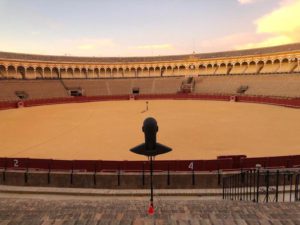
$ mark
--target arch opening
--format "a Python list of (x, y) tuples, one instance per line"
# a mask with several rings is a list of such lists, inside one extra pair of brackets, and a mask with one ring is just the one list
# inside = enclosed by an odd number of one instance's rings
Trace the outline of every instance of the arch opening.
[(29, 79), (36, 79), (36, 75), (35, 71), (33, 67), (28, 67), (26, 70), (26, 78)]

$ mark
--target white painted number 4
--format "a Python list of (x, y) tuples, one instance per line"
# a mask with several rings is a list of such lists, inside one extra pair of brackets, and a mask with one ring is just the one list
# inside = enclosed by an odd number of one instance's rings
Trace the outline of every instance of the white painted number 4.
[(193, 170), (193, 162), (191, 162), (188, 167), (189, 169)]
[(14, 164), (14, 167), (19, 167), (19, 163), (18, 165), (19, 161), (16, 159), (13, 160)]

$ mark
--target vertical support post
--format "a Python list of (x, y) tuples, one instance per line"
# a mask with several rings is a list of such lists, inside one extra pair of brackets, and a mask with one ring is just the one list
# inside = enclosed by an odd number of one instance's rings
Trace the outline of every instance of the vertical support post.
[(222, 194), (222, 198), (224, 201), (225, 197), (225, 179), (223, 176), (222, 183), (222, 191), (223, 189)]
[(57, 69), (58, 73), (58, 79), (61, 79), (61, 68), (58, 67)]
[(256, 176), (257, 174), (256, 181), (256, 201), (258, 204), (259, 200), (259, 193), (260, 179), (260, 173), (259, 169), (257, 169), (257, 173)]
[(266, 175), (266, 201), (268, 204), (269, 198), (269, 170), (267, 170)]
[(231, 185), (231, 195), (232, 195), (231, 199), (234, 200), (235, 194), (235, 185), (234, 187), (235, 181), (235, 175), (234, 174), (230, 177), (232, 178)]
[(227, 179), (227, 190), (228, 188), (227, 193), (228, 197), (231, 201), (231, 176), (228, 176)]
[(228, 183), (228, 177), (225, 177), (224, 180), (225, 196), (225, 199), (228, 199), (228, 192), (229, 194), (228, 190), (229, 192), (228, 186), (229, 188)]
[(292, 190), (293, 184), (292, 186), (293, 182), (293, 175), (292, 171), (289, 175), (290, 183), (290, 203), (292, 200)]
[(249, 198), (249, 174), (250, 176), (249, 169), (246, 174), (247, 179), (246, 180), (246, 188), (247, 186), (246, 191), (246, 199), (248, 202)]
[(242, 200), (241, 195), (242, 197), (241, 186), (241, 173), (237, 175), (237, 176), (238, 190), (237, 188), (238, 192), (238, 200), (242, 201), (240, 200)]
[(253, 177), (252, 182), (253, 180), (253, 186), (252, 184), (253, 188), (253, 202), (257, 201), (255, 200), (256, 196), (256, 170), (253, 170)]
[(226, 177), (225, 179), (224, 177), (224, 182), (225, 182), (224, 186), (225, 188), (225, 199), (228, 199), (228, 177)]
[(235, 192), (234, 190), (235, 193), (234, 198), (236, 201), (237, 197), (237, 175), (234, 175), (234, 186)]
[(230, 188), (229, 186), (230, 192), (230, 199), (233, 200), (232, 195), (232, 179), (233, 175), (232, 174), (229, 178), (229, 182)]
[(246, 171), (245, 173), (242, 169), (241, 180), (241, 200), (245, 200), (245, 182), (246, 176), (245, 178), (246, 174)]
[(248, 200), (248, 193), (249, 185), (248, 181), (249, 177), (249, 171), (246, 171), (245, 174), (245, 178), (244, 193), (244, 200)]
[(276, 173), (276, 190), (275, 197), (275, 201), (278, 202), (278, 197), (279, 189), (278, 191), (279, 185), (279, 170), (277, 170)]
[(247, 176), (246, 178), (247, 172), (244, 172), (243, 187), (243, 195), (242, 199), (245, 200), (246, 200), (246, 187), (247, 187), (246, 185), (247, 181), (246, 183), (247, 179)]
[(245, 195), (245, 176), (246, 172), (243, 172), (241, 176), (241, 200), (246, 200), (244, 199)]
[(243, 188), (243, 195), (242, 199), (245, 200), (246, 200), (246, 196), (247, 192), (246, 193), (247, 187), (247, 171), (244, 172)]
[(240, 200), (240, 178), (239, 174), (236, 174), (237, 184), (237, 200)]
[(249, 190), (250, 188), (249, 195), (249, 200), (252, 200), (252, 170), (250, 170), (249, 179)]
[(285, 202), (285, 191), (286, 179), (286, 175), (284, 171), (283, 178), (283, 202)]
[(229, 195), (229, 179), (227, 176), (225, 182), (226, 195), (226, 199), (228, 199)]
[(247, 177), (248, 175), (247, 182), (247, 200), (250, 200), (251, 202), (251, 170), (248, 170), (248, 174)]

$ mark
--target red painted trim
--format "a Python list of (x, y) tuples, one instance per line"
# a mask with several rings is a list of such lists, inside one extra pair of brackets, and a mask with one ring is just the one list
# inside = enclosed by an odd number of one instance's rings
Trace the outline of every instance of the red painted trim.
[[(24, 106), (26, 107), (42, 105), (55, 104), (78, 103), (98, 101), (128, 100), (130, 99), (130, 95), (119, 95), (115, 96), (88, 96), (61, 98), (46, 99), (24, 100)], [(233, 97), (230, 95), (222, 95), (200, 94), (187, 94), (182, 93), (178, 94), (152, 94), (136, 95), (133, 97), (137, 100), (143, 100), (147, 99), (154, 100), (161, 100), (165, 99), (174, 100), (212, 100), (229, 101)], [(236, 96), (236, 102), (245, 102), (256, 103), (269, 104), (289, 107), (300, 108), (300, 98), (277, 98), (273, 97), (253, 96)], [(7, 109), (16, 108), (19, 101), (10, 101), (6, 102), (0, 102), (0, 109)]]
[[(149, 170), (149, 161), (120, 161), (98, 160), (62, 160), (42, 159), (20, 158), (0, 158), (0, 168), (25, 170), (28, 169), (59, 171), (72, 171), (70, 170), (89, 172), (112, 171), (116, 171), (120, 170), (129, 172), (136, 171)], [(261, 164), (262, 167), (269, 168), (285, 168), (300, 167), (300, 155), (293, 155), (289, 156), (266, 157), (246, 158), (240, 158), (237, 163), (237, 158), (230, 158), (210, 160), (155, 160), (155, 171), (190, 171), (194, 169), (194, 171), (205, 171), (228, 170), (237, 170), (242, 168), (245, 169), (255, 168), (256, 164)]]

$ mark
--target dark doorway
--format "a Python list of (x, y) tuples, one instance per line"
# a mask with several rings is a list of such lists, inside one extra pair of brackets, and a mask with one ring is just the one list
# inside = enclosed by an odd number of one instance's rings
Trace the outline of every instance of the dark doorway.
[(133, 88), (132, 89), (132, 94), (139, 94), (140, 92), (139, 88), (137, 87)]

